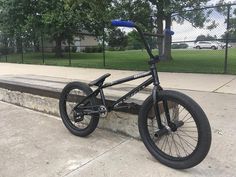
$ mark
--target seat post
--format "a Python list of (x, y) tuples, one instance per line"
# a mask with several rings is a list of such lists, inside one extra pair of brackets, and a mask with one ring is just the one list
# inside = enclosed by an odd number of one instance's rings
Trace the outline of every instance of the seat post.
[(102, 103), (106, 108), (105, 96), (102, 88), (100, 88), (100, 94), (102, 102)]

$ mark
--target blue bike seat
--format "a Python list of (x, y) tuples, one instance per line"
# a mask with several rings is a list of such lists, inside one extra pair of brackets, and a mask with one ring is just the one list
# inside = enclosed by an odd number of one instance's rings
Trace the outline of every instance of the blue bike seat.
[(97, 79), (93, 81), (88, 84), (90, 86), (100, 86), (102, 83), (103, 85), (103, 83), (107, 77), (108, 77), (112, 74), (108, 73), (106, 74), (105, 74)]

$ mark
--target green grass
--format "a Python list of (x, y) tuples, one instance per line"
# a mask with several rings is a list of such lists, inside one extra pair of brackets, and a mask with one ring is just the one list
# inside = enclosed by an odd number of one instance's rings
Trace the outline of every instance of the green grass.
[[(224, 69), (224, 63), (225, 51), (223, 50), (172, 50), (172, 54), (173, 60), (168, 62), (162, 62), (158, 64), (158, 71), (177, 72), (183, 72), (206, 73), (223, 73)], [(147, 70), (148, 68), (147, 62), (149, 58), (146, 51), (136, 50), (132, 50), (128, 51), (106, 51), (106, 68), (113, 69), (136, 70)], [(103, 68), (103, 55), (100, 53), (89, 54), (87, 53), (72, 53), (71, 58), (72, 66), (77, 67)], [(65, 54), (64, 58), (55, 58), (54, 54), (50, 53), (45, 53), (45, 65), (69, 66), (69, 58), (68, 54)], [(33, 64), (43, 64), (42, 59), (42, 53), (24, 53), (24, 63)], [(236, 49), (229, 49), (228, 66), (228, 74), (236, 74)], [(9, 55), (6, 61), (14, 63), (22, 63), (22, 56), (19, 54)], [(0, 61), (5, 62), (5, 57), (2, 57)], [(153, 52), (157, 54), (157, 51)]]

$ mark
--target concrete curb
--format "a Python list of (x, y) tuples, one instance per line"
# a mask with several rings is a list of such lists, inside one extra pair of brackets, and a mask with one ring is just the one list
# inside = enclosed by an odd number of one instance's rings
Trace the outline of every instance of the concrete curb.
[[(45, 96), (28, 93), (23, 92), (21, 91), (17, 91), (16, 86), (14, 90), (4, 89), (6, 88), (0, 88), (0, 100), (9, 103), (13, 104), (27, 108), (45, 113), (52, 115), (58, 116), (60, 117), (59, 109), (58, 104), (59, 106), (59, 102), (58, 98), (45, 97)], [(110, 130), (116, 132), (136, 138), (139, 138), (138, 126), (138, 122), (137, 121), (138, 115), (133, 113), (133, 114), (125, 112), (118, 112), (114, 111), (110, 113), (109, 113), (107, 117), (105, 118), (100, 118), (100, 119), (98, 127), (104, 129)], [(137, 113), (137, 109), (136, 107), (136, 111)]]

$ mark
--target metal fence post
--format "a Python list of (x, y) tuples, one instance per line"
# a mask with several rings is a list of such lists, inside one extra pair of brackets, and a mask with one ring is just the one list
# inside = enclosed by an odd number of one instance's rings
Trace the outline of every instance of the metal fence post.
[(229, 37), (230, 22), (230, 11), (231, 7), (229, 4), (227, 7), (227, 26), (226, 37), (226, 41), (225, 54), (224, 69), (224, 73), (227, 73), (227, 68), (228, 70), (227, 64), (228, 66), (228, 51)]
[(42, 56), (43, 64), (45, 64), (45, 60), (44, 51), (44, 44), (43, 33), (41, 29), (41, 51), (42, 49), (41, 53), (42, 51)]
[(105, 59), (106, 61), (105, 52), (105, 26), (103, 29), (103, 39), (102, 43), (103, 57), (103, 65), (105, 68), (106, 64)]
[(69, 41), (69, 66), (71, 66), (71, 46)]
[(24, 62), (24, 56), (23, 51), (24, 53), (23, 48), (23, 36), (21, 36), (21, 59), (23, 64)]

